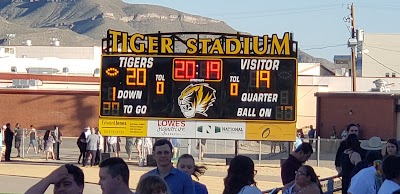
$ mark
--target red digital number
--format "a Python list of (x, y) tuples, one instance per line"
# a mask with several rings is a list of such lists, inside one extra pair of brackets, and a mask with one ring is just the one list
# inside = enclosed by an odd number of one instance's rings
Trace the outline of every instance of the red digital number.
[(220, 61), (207, 61), (206, 68), (206, 79), (210, 79), (212, 73), (213, 74), (214, 74), (217, 80), (221, 79), (220, 78), (220, 71), (221, 65)]
[(185, 61), (180, 60), (176, 60), (175, 62), (174, 73), (174, 78), (180, 79), (184, 79), (185, 75)]
[(192, 60), (176, 60), (175, 63), (174, 74), (174, 78), (179, 79), (194, 79), (196, 76), (196, 62)]
[(186, 66), (185, 75), (185, 79), (194, 79), (196, 75), (196, 65), (195, 61), (185, 61), (185, 68)]

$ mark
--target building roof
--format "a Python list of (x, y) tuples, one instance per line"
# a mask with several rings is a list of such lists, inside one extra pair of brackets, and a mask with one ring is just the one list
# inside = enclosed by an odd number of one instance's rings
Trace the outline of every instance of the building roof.
[(393, 91), (389, 92), (319, 92), (315, 93), (315, 96), (318, 97), (365, 97), (372, 98), (370, 97), (379, 98), (387, 98), (400, 99), (400, 91)]

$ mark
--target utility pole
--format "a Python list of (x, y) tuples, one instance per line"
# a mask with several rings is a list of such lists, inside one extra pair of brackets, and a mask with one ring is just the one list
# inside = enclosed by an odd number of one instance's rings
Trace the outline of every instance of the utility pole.
[[(355, 92), (356, 90), (356, 46), (353, 46), (351, 47), (352, 51), (351, 55), (352, 59), (351, 61), (352, 63), (352, 73), (351, 71), (352, 77), (352, 91)], [(354, 39), (355, 39), (355, 25), (354, 8), (354, 3), (352, 3), (351, 6), (351, 38)]]

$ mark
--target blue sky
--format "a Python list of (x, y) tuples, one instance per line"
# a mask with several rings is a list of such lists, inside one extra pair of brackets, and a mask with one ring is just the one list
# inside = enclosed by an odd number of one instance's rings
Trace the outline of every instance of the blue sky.
[(355, 7), (355, 23), (357, 28), (361, 28), (367, 33), (400, 33), (400, 0), (394, 0), (371, 1), (361, 0), (350, 1), (344, 0), (295, 0), (281, 1), (259, 0), (201, 0), (196, 1), (190, 0), (123, 0), (128, 3), (161, 5), (187, 13), (207, 17), (224, 21), (236, 30), (241, 31), (248, 32), (255, 35), (272, 34), (277, 34), (280, 38), (286, 31), (294, 33), (295, 40), (299, 42), (300, 49), (316, 57), (321, 57), (326, 59), (332, 61), (335, 54), (350, 54), (350, 50), (347, 46), (347, 41), (350, 36), (350, 23), (345, 22), (343, 18), (350, 16), (350, 10), (346, 7), (353, 2)]

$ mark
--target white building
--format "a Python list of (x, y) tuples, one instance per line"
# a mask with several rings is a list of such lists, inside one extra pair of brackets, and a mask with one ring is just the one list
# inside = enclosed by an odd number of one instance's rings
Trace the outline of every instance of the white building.
[(0, 73), (37, 74), (58, 75), (91, 76), (98, 76), (98, 72), (100, 64), (101, 52), (101, 47), (65, 47), (43, 46), (14, 46), (12, 47), (6, 46), (4, 47), (0, 47)]
[(384, 34), (364, 33), (363, 39), (363, 43), (359, 46), (358, 53), (361, 59), (359, 59), (362, 65), (362, 77), (400, 77), (400, 62), (399, 58), (400, 52), (400, 34)]

